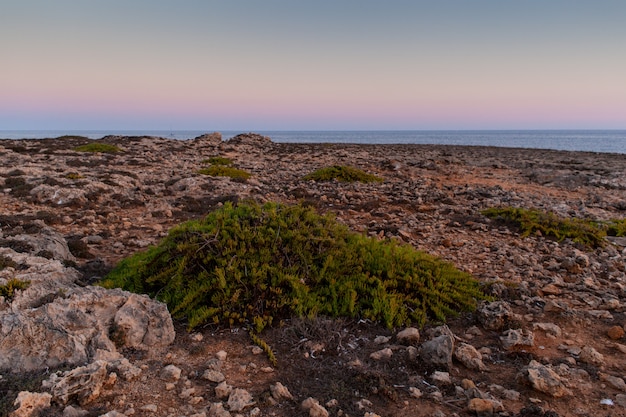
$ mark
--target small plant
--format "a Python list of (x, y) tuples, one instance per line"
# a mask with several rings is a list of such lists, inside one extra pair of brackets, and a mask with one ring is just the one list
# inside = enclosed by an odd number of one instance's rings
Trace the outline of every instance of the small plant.
[(233, 162), (231, 159), (219, 156), (215, 156), (202, 161), (202, 163), (213, 165), (218, 165), (229, 166), (233, 164)]
[(20, 290), (25, 290), (30, 285), (30, 281), (23, 281), (15, 278), (11, 278), (6, 284), (0, 286), (0, 296), (4, 297), (8, 301), (12, 300), (15, 294), (15, 291)]
[(245, 180), (251, 177), (251, 175), (249, 172), (236, 168), (228, 166), (222, 165), (212, 165), (212, 166), (205, 168), (199, 170), (198, 173), (205, 175), (216, 176), (229, 177), (235, 179)]
[(626, 232), (626, 219), (622, 220), (598, 221), (574, 218), (568, 219), (561, 218), (554, 213), (531, 209), (505, 207), (503, 208), (490, 208), (483, 211), (483, 215), (512, 225), (520, 230), (521, 236), (526, 237), (538, 232), (545, 236), (561, 241), (568, 239), (580, 244), (595, 248), (606, 245), (605, 239), (606, 235), (617, 236), (624, 236)]
[(117, 146), (104, 143), (97, 143), (92, 143), (86, 144), (74, 148), (75, 151), (79, 152), (102, 153), (115, 153), (123, 151)]
[(319, 169), (314, 172), (303, 177), (304, 180), (327, 181), (336, 180), (342, 182), (361, 182), (365, 183), (376, 182), (381, 182), (385, 179), (369, 174), (357, 168), (346, 166), (332, 166)]
[(265, 327), (286, 318), (323, 316), (359, 318), (380, 322), (391, 328), (412, 323), (423, 325), (428, 318), (440, 321), (462, 310), (473, 310), (477, 299), (485, 298), (476, 280), (448, 263), (406, 245), (389, 241), (380, 241), (352, 232), (328, 215), (320, 216), (314, 209), (300, 205), (241, 203), (237, 205), (227, 202), (223, 207), (211, 213), (201, 220), (190, 221), (175, 227), (161, 243), (122, 261), (106, 276), (101, 285), (108, 288), (119, 287), (135, 292), (148, 294), (165, 302), (175, 318), (186, 319), (190, 330), (207, 322), (225, 326), (244, 325), (258, 334)]
[(67, 174), (66, 173), (65, 178), (72, 180), (75, 180), (85, 178), (80, 174), (75, 172), (71, 172)]
[(0, 270), (2, 270), (9, 267), (13, 268), (17, 268), (17, 264), (10, 258), (3, 255), (0, 255)]

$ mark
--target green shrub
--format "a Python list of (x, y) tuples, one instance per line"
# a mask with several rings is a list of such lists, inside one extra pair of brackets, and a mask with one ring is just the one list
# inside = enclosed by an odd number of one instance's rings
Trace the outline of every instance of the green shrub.
[(202, 163), (205, 163), (213, 165), (218, 165), (229, 166), (233, 164), (233, 162), (231, 159), (219, 156), (214, 156), (202, 161)]
[(90, 143), (88, 144), (82, 145), (74, 148), (74, 150), (79, 152), (102, 153), (115, 153), (123, 151), (117, 146), (104, 143)]
[(232, 167), (228, 166), (220, 165), (212, 165), (212, 166), (205, 168), (199, 170), (198, 173), (205, 175), (229, 177), (235, 179), (240, 179), (244, 180), (250, 178), (251, 174), (246, 171)]
[(261, 206), (255, 203), (242, 203), (236, 206), (226, 203), (223, 207), (211, 213), (201, 220), (187, 222), (175, 227), (159, 245), (121, 261), (100, 284), (108, 288), (119, 287), (139, 293), (147, 293), (165, 302), (175, 318), (186, 319), (190, 329), (209, 322), (224, 325), (247, 325), (259, 332), (267, 325), (284, 318), (325, 316), (361, 318), (381, 322), (389, 327), (412, 324), (423, 325), (428, 318), (442, 321), (461, 310), (473, 310), (477, 299), (483, 298), (478, 282), (452, 265), (408, 246), (390, 241), (383, 242), (351, 232), (328, 215), (320, 216), (312, 208), (299, 205), (289, 207), (271, 202)]
[(626, 219), (622, 220), (598, 221), (574, 218), (568, 219), (561, 218), (554, 213), (531, 209), (506, 207), (502, 208), (490, 208), (481, 212), (486, 216), (512, 225), (520, 230), (521, 236), (525, 237), (538, 232), (545, 236), (553, 238), (560, 242), (567, 238), (577, 243), (594, 248), (605, 246), (605, 239), (606, 235), (618, 236), (626, 236)]
[(332, 166), (319, 169), (314, 172), (302, 178), (306, 180), (325, 181), (337, 180), (341, 182), (361, 182), (365, 183), (374, 182), (382, 182), (384, 179), (367, 173), (357, 168), (346, 166)]
[(10, 301), (14, 296), (16, 290), (22, 290), (26, 289), (30, 285), (30, 281), (23, 281), (15, 278), (11, 278), (6, 284), (0, 286), (0, 296), (1, 296)]

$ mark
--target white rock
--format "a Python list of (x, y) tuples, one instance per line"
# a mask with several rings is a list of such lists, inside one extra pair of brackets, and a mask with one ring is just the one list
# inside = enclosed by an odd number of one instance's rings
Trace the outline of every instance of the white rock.
[(11, 417), (35, 417), (41, 415), (42, 411), (50, 407), (51, 403), (52, 395), (45, 393), (34, 393), (26, 391), (21, 391), (14, 402), (14, 406), (19, 407), (11, 413)]

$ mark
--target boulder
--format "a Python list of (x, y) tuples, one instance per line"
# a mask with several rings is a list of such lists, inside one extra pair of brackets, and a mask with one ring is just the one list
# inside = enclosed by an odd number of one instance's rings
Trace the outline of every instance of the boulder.
[(88, 404), (98, 398), (107, 379), (107, 361), (96, 361), (86, 366), (78, 367), (72, 370), (59, 375), (55, 373), (41, 385), (49, 390), (52, 394), (54, 401), (63, 404), (70, 402), (76, 402), (82, 405)]

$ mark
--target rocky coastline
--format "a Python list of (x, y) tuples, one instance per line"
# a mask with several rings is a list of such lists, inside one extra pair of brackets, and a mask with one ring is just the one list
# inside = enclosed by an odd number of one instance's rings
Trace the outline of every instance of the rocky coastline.
[[(570, 241), (557, 242), (539, 234), (522, 238), (513, 227), (490, 220), (480, 212), (489, 207), (513, 206), (546, 210), (567, 218), (603, 220), (626, 218), (626, 155), (508, 148), (414, 145), (283, 144), (255, 134), (244, 134), (223, 142), (219, 132), (184, 141), (152, 137), (106, 137), (96, 142), (117, 146), (122, 151), (110, 153), (78, 152), (75, 148), (95, 141), (79, 137), (0, 141), (0, 287), (17, 281), (30, 284), (0, 298), (0, 397), (1, 415), (126, 416), (455, 416), (484, 415), (513, 416), (555, 416), (626, 415), (626, 303), (626, 238), (612, 238), (602, 248), (590, 249)], [(321, 212), (330, 212), (352, 229), (380, 239), (397, 239), (450, 262), (488, 285), (496, 301), (480, 305), (477, 312), (419, 329), (388, 329), (372, 323), (344, 320), (294, 321), (267, 331), (263, 336), (275, 351), (279, 363), (274, 368), (242, 329), (203, 328), (188, 334), (183, 324), (172, 321), (164, 305), (145, 296), (93, 286), (116, 262), (159, 241), (173, 225), (202, 216), (227, 201), (248, 200), (311, 204)], [(303, 177), (320, 167), (347, 164), (384, 178), (382, 183), (307, 182)], [(230, 158), (236, 167), (252, 174), (247, 180), (199, 174), (210, 157)]]

